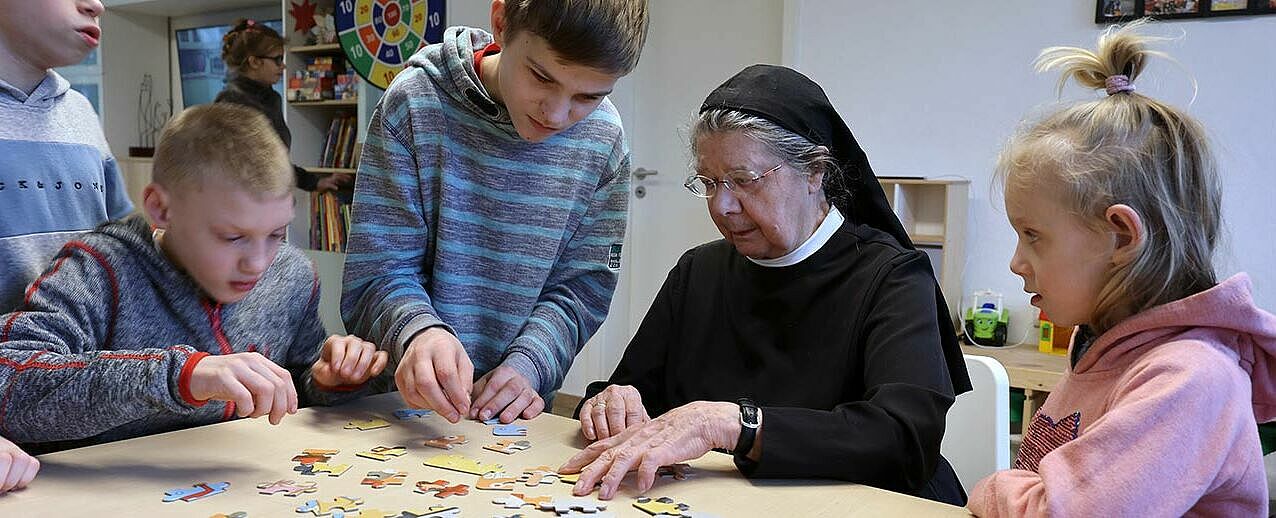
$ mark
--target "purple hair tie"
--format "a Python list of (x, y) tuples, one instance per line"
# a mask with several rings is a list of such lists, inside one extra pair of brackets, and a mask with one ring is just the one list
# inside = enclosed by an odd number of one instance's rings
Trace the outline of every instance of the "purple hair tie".
[(1109, 96), (1124, 92), (1131, 92), (1135, 90), (1135, 86), (1130, 81), (1129, 77), (1125, 75), (1113, 75), (1106, 78), (1105, 83), (1106, 91)]

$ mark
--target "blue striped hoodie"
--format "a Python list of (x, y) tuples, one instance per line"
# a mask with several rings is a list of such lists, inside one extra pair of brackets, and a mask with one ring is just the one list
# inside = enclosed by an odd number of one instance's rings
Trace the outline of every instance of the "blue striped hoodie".
[(0, 271), (0, 314), (20, 305), (26, 285), (36, 278), (65, 242), (109, 219), (122, 218), (133, 210), (115, 161), (110, 152), (97, 117), (87, 99), (70, 88), (70, 83), (51, 69), (30, 95), (0, 79)]
[(344, 272), (342, 310), (347, 329), (390, 350), (399, 359), (411, 338), (424, 329), (440, 325), (456, 335), (474, 363), (476, 378), (503, 363), (524, 375), (544, 398), (558, 389), (576, 354), (605, 319), (615, 286), (627, 207), (629, 154), (618, 112), (607, 99), (583, 121), (543, 142), (531, 143), (518, 136), (506, 110), (487, 95), (474, 69), (474, 52), (492, 41), (490, 33), (455, 26), (445, 31), (444, 42), (421, 49), (389, 86), (370, 120), (355, 187), (353, 219)]

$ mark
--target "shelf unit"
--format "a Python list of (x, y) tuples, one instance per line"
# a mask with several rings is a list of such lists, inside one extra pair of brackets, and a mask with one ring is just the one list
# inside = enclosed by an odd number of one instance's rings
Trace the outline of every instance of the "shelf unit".
[(926, 253), (931, 260), (950, 313), (950, 317), (955, 323), (959, 318), (959, 309), (962, 298), (962, 273), (965, 267), (965, 246), (969, 196), (969, 180), (961, 178), (943, 179), (893, 178), (878, 178), (888, 201), (917, 249)]

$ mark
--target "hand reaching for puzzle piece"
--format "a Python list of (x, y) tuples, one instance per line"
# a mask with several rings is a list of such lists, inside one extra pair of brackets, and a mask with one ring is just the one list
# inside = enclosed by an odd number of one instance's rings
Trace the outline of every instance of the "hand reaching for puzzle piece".
[(298, 398), (290, 372), (255, 351), (223, 355), (210, 355), (197, 359), (184, 394), (197, 401), (219, 400), (232, 402), (239, 417), (258, 417), (269, 414), (270, 424), (278, 424), (285, 414), (296, 413), (298, 405)]
[(379, 351), (375, 344), (363, 340), (353, 335), (342, 336), (332, 335), (324, 342), (319, 359), (311, 367), (312, 379), (319, 385), (330, 387), (346, 385), (359, 385), (382, 372), (388, 363), (389, 353), (385, 351)]

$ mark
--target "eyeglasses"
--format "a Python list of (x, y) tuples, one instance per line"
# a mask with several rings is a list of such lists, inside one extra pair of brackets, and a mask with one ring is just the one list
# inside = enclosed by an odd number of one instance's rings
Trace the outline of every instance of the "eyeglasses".
[(738, 170), (727, 173), (724, 180), (717, 180), (698, 174), (688, 177), (683, 186), (695, 196), (703, 198), (711, 198), (717, 193), (717, 186), (721, 184), (734, 193), (741, 194), (750, 194), (756, 191), (760, 181), (764, 178), (779, 170), (783, 165), (782, 163), (760, 174), (746, 170)]
[(255, 56), (261, 59), (274, 61), (277, 66), (284, 66), (284, 59), (285, 59), (284, 55), (279, 55), (277, 56)]

